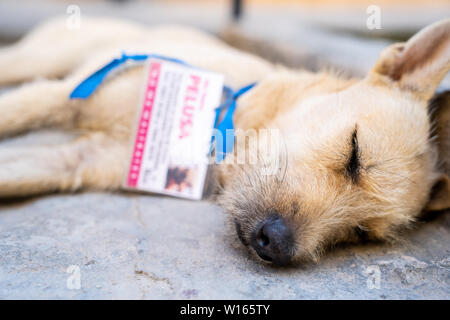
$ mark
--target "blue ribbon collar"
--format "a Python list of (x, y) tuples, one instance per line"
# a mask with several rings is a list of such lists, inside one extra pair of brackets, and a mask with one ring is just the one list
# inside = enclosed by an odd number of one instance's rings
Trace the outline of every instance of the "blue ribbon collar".
[[(224, 86), (225, 101), (216, 108), (216, 114), (214, 127), (221, 135), (223, 139), (222, 145), (218, 145), (216, 140), (216, 159), (219, 163), (224, 159), (225, 155), (232, 152), (234, 147), (235, 141), (233, 116), (236, 108), (236, 102), (239, 97), (254, 87), (257, 83), (253, 83), (234, 91), (230, 86)], [(181, 60), (154, 54), (128, 55), (122, 52), (122, 56), (113, 60), (95, 72), (79, 84), (70, 94), (70, 99), (86, 99), (90, 97), (110, 73), (128, 61), (132, 61), (139, 62), (144, 61), (150, 58), (154, 58), (176, 63), (190, 67), (194, 67)], [(225, 109), (225, 113), (219, 123), (220, 116)], [(211, 143), (215, 142), (215, 135), (212, 136)]]

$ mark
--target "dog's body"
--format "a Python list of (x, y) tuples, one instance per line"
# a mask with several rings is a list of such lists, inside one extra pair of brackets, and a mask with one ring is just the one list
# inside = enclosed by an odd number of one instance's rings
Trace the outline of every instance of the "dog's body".
[[(63, 20), (56, 20), (41, 26), (15, 45), (0, 51), (0, 85), (20, 83), (40, 77), (53, 80), (38, 80), (0, 97), (0, 138), (43, 127), (55, 127), (80, 130), (84, 134), (77, 141), (57, 147), (12, 148), (0, 150), (0, 197), (23, 196), (56, 191), (74, 191), (82, 188), (119, 189), (126, 171), (128, 145), (145, 72), (142, 66), (130, 68), (102, 84), (94, 96), (86, 100), (69, 100), (69, 94), (83, 79), (124, 51), (132, 53), (155, 53), (181, 59), (193, 65), (224, 74), (226, 84), (237, 87), (254, 82), (260, 83), (240, 100), (236, 116), (236, 128), (249, 129), (273, 128), (281, 131), (285, 145), (284, 157), (286, 161), (281, 174), (261, 178), (258, 165), (221, 165), (219, 180), (223, 187), (220, 203), (230, 212), (242, 241), (254, 248), (259, 257), (281, 264), (315, 258), (325, 246), (335, 242), (353, 240), (363, 231), (371, 238), (391, 239), (398, 228), (406, 226), (426, 208), (441, 210), (450, 207), (448, 173), (443, 171), (443, 150), (430, 141), (431, 127), (427, 109), (428, 103), (440, 81), (450, 68), (450, 22), (446, 21), (428, 28), (404, 45), (397, 45), (387, 49), (367, 78), (360, 80), (342, 79), (331, 74), (290, 71), (277, 67), (257, 57), (238, 51), (203, 33), (183, 28), (167, 27), (150, 29), (128, 23), (104, 19), (83, 19), (81, 29), (70, 31)], [(438, 136), (441, 146), (448, 141), (448, 131)], [(436, 121), (446, 127), (439, 119), (448, 118), (448, 112), (441, 108), (442, 114)], [(247, 149), (247, 145), (237, 143), (235, 154)]]

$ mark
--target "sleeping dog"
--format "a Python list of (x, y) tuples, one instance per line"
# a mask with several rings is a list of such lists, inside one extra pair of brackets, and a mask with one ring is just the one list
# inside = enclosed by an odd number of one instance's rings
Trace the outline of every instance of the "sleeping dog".
[(249, 144), (236, 142), (234, 153), (228, 155), (225, 163), (216, 166), (217, 180), (220, 185), (218, 201), (228, 213), (242, 242), (263, 260), (279, 265), (318, 259), (324, 249), (337, 242), (356, 241), (362, 238), (394, 240), (401, 229), (409, 226), (424, 211), (450, 208), (449, 155), (450, 98), (445, 94), (431, 101), (437, 87), (450, 68), (450, 20), (441, 21), (422, 30), (405, 43), (394, 44), (383, 51), (372, 70), (362, 79), (347, 79), (328, 72), (312, 73), (275, 66), (259, 57), (234, 49), (207, 34), (184, 27), (146, 27), (126, 22), (100, 18), (84, 18), (80, 29), (69, 30), (61, 18), (38, 27), (17, 43), (0, 51), (0, 85), (27, 83), (0, 96), (0, 137), (5, 138), (35, 129), (50, 127), (82, 132), (78, 140), (54, 147), (4, 148), (0, 150), (0, 197), (26, 196), (54, 192), (71, 192), (82, 189), (114, 190), (120, 188), (127, 168), (129, 143), (145, 70), (142, 65), (129, 68), (102, 84), (92, 97), (85, 100), (69, 100), (70, 93), (81, 81), (124, 51), (152, 53), (178, 58), (198, 67), (224, 74), (227, 86), (238, 87), (254, 82), (259, 83), (239, 100), (235, 118), (236, 129), (245, 130), (273, 129), (280, 131), (283, 145), (274, 158), (283, 159), (279, 172), (272, 175), (261, 175), (262, 164), (234, 163), (238, 154), (249, 149)]

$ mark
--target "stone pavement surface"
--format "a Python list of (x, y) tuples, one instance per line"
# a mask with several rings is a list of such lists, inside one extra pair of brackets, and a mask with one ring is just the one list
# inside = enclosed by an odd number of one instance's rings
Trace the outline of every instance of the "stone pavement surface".
[[(196, 202), (165, 197), (125, 193), (79, 193), (74, 195), (52, 195), (19, 201), (0, 202), (0, 299), (38, 298), (79, 299), (151, 299), (155, 298), (168, 299), (186, 298), (191, 299), (419, 299), (450, 298), (450, 214), (442, 213), (415, 225), (416, 229), (406, 234), (404, 243), (389, 246), (376, 243), (353, 246), (340, 246), (325, 256), (318, 265), (310, 264), (295, 268), (275, 269), (258, 261), (240, 244), (233, 230), (228, 225), (221, 209), (214, 204), (204, 201)], [(305, 31), (298, 33), (307, 43), (307, 58), (319, 54), (323, 61), (345, 66), (346, 52), (367, 52), (373, 59), (378, 53), (378, 48), (386, 43), (382, 40), (361, 44), (354, 40), (327, 38), (324, 32), (311, 30), (311, 34)], [(39, 20), (55, 13), (63, 5), (34, 5), (33, 11), (24, 11), (24, 2), (4, 1), (0, 4), (0, 33), (18, 36)], [(74, 138), (60, 133), (46, 131), (0, 142), (0, 148), (38, 144), (54, 144)], [(276, 31), (258, 23), (258, 17), (244, 22), (242, 28), (257, 38), (266, 35), (270, 41), (277, 41)], [(285, 21), (278, 26), (292, 32), (277, 38), (289, 43), (295, 39), (293, 25)], [(219, 20), (215, 10), (209, 19), (200, 20), (204, 28), (217, 32), (212, 26)], [(182, 22), (197, 21), (196, 16), (181, 11), (173, 13)], [(356, 63), (355, 74), (368, 68), (367, 59), (360, 58)], [(129, 9), (129, 16), (144, 19), (144, 10)], [(165, 20), (163, 10), (149, 13), (155, 17), (156, 22)], [(290, 47), (294, 57), (303, 55), (298, 46)], [(94, 13), (103, 10), (92, 5), (90, 10)], [(113, 8), (109, 12), (119, 12)]]
[[(325, 256), (319, 264), (303, 266), (299, 268), (276, 269), (256, 261), (242, 246), (226, 223), (222, 211), (216, 206), (207, 202), (196, 202), (153, 196), (125, 194), (86, 193), (74, 195), (54, 195), (0, 207), (0, 299), (19, 299), (74, 299), (179, 299), (368, 299), (449, 299), (450, 273), (449, 245), (450, 241), (450, 216), (446, 214), (421, 225), (407, 237), (405, 244), (394, 246), (375, 244), (341, 247)], [(80, 289), (73, 279), (80, 275)]]

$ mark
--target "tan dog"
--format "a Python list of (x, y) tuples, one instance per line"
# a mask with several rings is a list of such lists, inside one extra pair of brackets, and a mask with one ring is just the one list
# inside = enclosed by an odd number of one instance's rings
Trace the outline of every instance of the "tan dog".
[[(280, 130), (285, 149), (277, 156), (283, 165), (277, 174), (261, 176), (261, 165), (220, 165), (220, 181), (223, 187), (219, 200), (235, 222), (239, 237), (263, 259), (279, 265), (311, 259), (316, 260), (325, 247), (337, 242), (357, 240), (362, 233), (369, 238), (393, 239), (400, 228), (408, 226), (424, 209), (441, 210), (450, 207), (449, 168), (448, 159), (450, 104), (445, 96), (436, 101), (435, 131), (428, 115), (428, 104), (439, 83), (450, 68), (450, 19), (426, 28), (404, 44), (388, 47), (365, 79), (347, 80), (328, 73), (313, 73), (280, 69), (257, 57), (236, 50), (205, 34), (185, 28), (166, 27), (149, 29), (129, 23), (111, 20), (84, 18), (80, 30), (67, 30), (64, 20), (56, 20), (39, 27), (18, 43), (0, 51), (0, 85), (14, 84), (40, 77), (49, 79), (32, 82), (0, 97), (0, 138), (43, 127), (56, 127), (82, 131), (82, 137), (74, 142), (57, 147), (9, 148), (0, 150), (0, 197), (23, 196), (49, 192), (85, 189), (119, 189), (126, 171), (128, 145), (144, 72), (141, 66), (129, 69), (101, 85), (96, 94), (87, 100), (68, 100), (69, 94), (80, 81), (125, 50), (131, 53), (156, 53), (181, 59), (193, 65), (225, 74), (225, 82), (235, 88), (258, 80), (258, 85), (240, 100), (236, 117), (237, 127), (243, 129), (271, 128)], [(228, 163), (249, 146), (245, 143), (237, 143), (235, 154), (228, 157)]]

